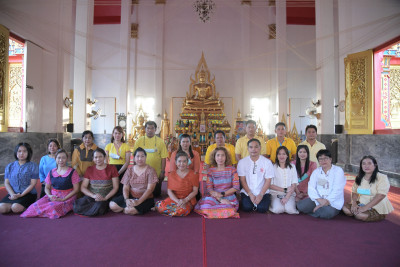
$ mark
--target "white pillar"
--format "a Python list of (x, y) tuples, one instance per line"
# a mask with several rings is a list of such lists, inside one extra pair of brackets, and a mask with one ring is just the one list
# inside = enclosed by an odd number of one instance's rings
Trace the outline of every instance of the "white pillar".
[(91, 77), (90, 70), (88, 67), (90, 60), (90, 56), (91, 52), (87, 50), (91, 47), (91, 26), (93, 23), (93, 0), (76, 0), (76, 14), (74, 60), (74, 78), (73, 87), (74, 91), (73, 108), (73, 112), (74, 132), (78, 133), (90, 128), (90, 119), (87, 118), (87, 98), (91, 98)]
[[(277, 94), (277, 105), (279, 109), (278, 121), (280, 121), (283, 114), (288, 115), (288, 108), (287, 85), (287, 59), (287, 45), (286, 30), (287, 26), (286, 21), (286, 1), (277, 1), (276, 4), (276, 66), (277, 70), (276, 72), (277, 88), (276, 86)], [(289, 125), (286, 126), (289, 127)]]
[[(165, 4), (158, 4), (154, 6), (156, 10), (155, 25), (155, 32), (156, 42), (155, 46), (156, 54), (157, 55), (154, 62), (155, 66), (155, 72), (154, 70), (155, 80), (155, 108), (154, 112), (155, 116), (155, 120), (158, 126), (157, 133), (160, 131), (161, 121), (164, 108), (163, 102), (164, 98), (164, 90), (165, 86), (164, 75), (164, 48), (165, 40), (164, 42), (165, 30), (164, 22), (165, 12)], [(156, 116), (160, 113), (160, 117)]]
[(237, 103), (235, 105), (236, 110), (232, 110), (233, 114), (237, 114), (237, 109), (241, 109), (242, 116), (245, 120), (250, 119), (244, 116), (251, 113), (250, 100), (252, 96), (248, 93), (250, 88), (247, 87), (251, 84), (249, 80), (250, 79), (248, 73), (250, 70), (249, 64), (251, 41), (250, 31), (251, 27), (251, 19), (250, 21), (251, 13), (251, 6), (247, 5), (241, 5), (241, 18), (242, 24), (241, 22), (242, 27), (241, 32), (241, 48), (242, 58), (246, 59), (243, 65), (242, 80), (242, 95), (241, 99), (237, 99)]
[(321, 105), (318, 109), (321, 114), (321, 118), (318, 123), (319, 128), (319, 133), (326, 134), (330, 134), (334, 133), (335, 119), (335, 110), (334, 105), (338, 103), (339, 96), (338, 75), (338, 41), (337, 28), (338, 22), (337, 11), (337, 0), (316, 0), (316, 60), (317, 70), (316, 74), (317, 88), (317, 98), (321, 100)]
[(131, 32), (131, 24), (130, 20), (131, 12), (131, 0), (121, 0), (121, 16), (120, 39), (120, 64), (121, 68), (120, 75), (120, 83), (119, 94), (117, 98), (116, 113), (123, 113), (127, 114), (128, 108), (128, 91), (129, 85), (130, 63), (130, 54)]

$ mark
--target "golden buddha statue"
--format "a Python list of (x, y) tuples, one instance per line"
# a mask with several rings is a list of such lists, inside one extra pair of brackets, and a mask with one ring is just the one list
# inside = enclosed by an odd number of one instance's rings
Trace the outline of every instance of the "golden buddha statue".
[(210, 81), (210, 74), (203, 53), (196, 70), (194, 80), (191, 76), (191, 81), (189, 93), (186, 94), (186, 97), (182, 104), (182, 112), (186, 113), (190, 113), (194, 112), (197, 113), (203, 110), (214, 111), (223, 111), (223, 104), (218, 95), (215, 91), (215, 85), (214, 83), (215, 77)]
[(170, 130), (170, 122), (168, 118), (168, 113), (167, 115), (166, 109), (163, 115), (163, 121), (162, 119), (161, 124), (160, 137), (164, 140), (169, 136)]
[(132, 121), (132, 133), (131, 138), (132, 140), (136, 140), (141, 137), (144, 136), (145, 136), (145, 127), (144, 125), (146, 121), (145, 115), (143, 111), (142, 105), (140, 105), (137, 117), (136, 118), (136, 122), (133, 118)]

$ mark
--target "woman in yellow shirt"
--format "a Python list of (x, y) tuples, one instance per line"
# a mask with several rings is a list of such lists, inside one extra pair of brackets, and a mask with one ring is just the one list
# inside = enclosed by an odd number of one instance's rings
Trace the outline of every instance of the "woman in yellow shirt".
[(390, 184), (387, 176), (379, 172), (377, 162), (375, 158), (371, 156), (365, 156), (361, 159), (359, 173), (353, 185), (352, 190), (351, 203), (345, 204), (343, 208), (344, 213), (349, 216), (353, 216), (357, 219), (363, 221), (379, 221), (384, 219), (386, 215), (394, 210), (390, 202), (387, 197), (388, 191), (389, 193)]
[[(107, 144), (105, 148), (106, 156), (106, 163), (113, 165), (117, 168), (120, 181), (123, 176), (129, 165), (130, 161), (131, 153), (129, 145), (125, 142), (125, 134), (123, 128), (119, 126), (115, 126), (112, 132), (111, 143)], [(120, 189), (118, 193), (122, 193), (121, 188), (122, 190), (122, 185), (120, 185)]]

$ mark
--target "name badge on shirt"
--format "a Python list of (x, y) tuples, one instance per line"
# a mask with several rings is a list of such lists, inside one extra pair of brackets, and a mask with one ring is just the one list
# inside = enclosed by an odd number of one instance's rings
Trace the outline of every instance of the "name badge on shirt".
[(157, 148), (153, 149), (143, 149), (148, 153), (153, 153), (157, 152)]
[(112, 153), (109, 154), (111, 158), (116, 159), (120, 159), (121, 157), (119, 155)]
[(328, 182), (328, 180), (324, 179), (318, 179), (317, 183), (318, 183), (319, 186), (325, 186)]
[(357, 193), (363, 195), (371, 195), (371, 190), (369, 189), (357, 188)]

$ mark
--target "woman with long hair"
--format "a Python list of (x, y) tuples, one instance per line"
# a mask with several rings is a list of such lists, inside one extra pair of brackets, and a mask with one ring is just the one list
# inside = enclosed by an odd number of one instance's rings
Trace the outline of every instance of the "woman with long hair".
[(238, 212), (239, 204), (235, 193), (240, 190), (239, 179), (236, 168), (232, 167), (230, 154), (225, 147), (217, 147), (212, 153), (210, 158), (212, 167), (207, 170), (207, 195), (199, 201), (195, 208), (195, 212), (207, 218), (238, 218), (240, 217)]
[(390, 184), (387, 176), (379, 172), (377, 161), (373, 156), (364, 156), (360, 162), (359, 172), (352, 187), (351, 203), (344, 204), (342, 211), (349, 216), (353, 216), (358, 220), (371, 222), (372, 221), (380, 221), (386, 218), (384, 217), (394, 210), (390, 202), (387, 197), (388, 191), (389, 193)]
[(296, 202), (300, 200), (308, 197), (308, 184), (311, 175), (313, 171), (317, 168), (317, 164), (310, 160), (310, 153), (309, 149), (307, 145), (298, 145), (296, 155), (296, 160), (291, 163), (295, 164), (298, 180), (298, 184), (295, 190), (296, 194)]
[(288, 149), (284, 146), (280, 146), (276, 151), (276, 160), (274, 166), (275, 177), (272, 180), (270, 188), (271, 190), (271, 202), (270, 211), (277, 214), (285, 212), (289, 214), (299, 214), (296, 208), (295, 195), (295, 190), (298, 180), (295, 166), (290, 163), (289, 153)]
[(185, 152), (188, 156), (189, 157), (188, 168), (192, 170), (196, 173), (198, 174), (200, 170), (200, 157), (198, 152), (192, 149), (191, 143), (191, 139), (190, 135), (186, 134), (182, 134), (179, 139), (179, 146), (178, 150), (172, 153), (170, 160), (169, 172), (175, 171), (176, 167), (175, 160), (177, 153), (181, 152)]
[(41, 193), (40, 196), (41, 198), (45, 196), (45, 180), (49, 172), (53, 169), (57, 167), (55, 157), (56, 159), (56, 153), (61, 147), (59, 141), (56, 139), (52, 138), (48, 140), (47, 144), (48, 154), (42, 157), (39, 164), (39, 174), (40, 182), (42, 185)]

